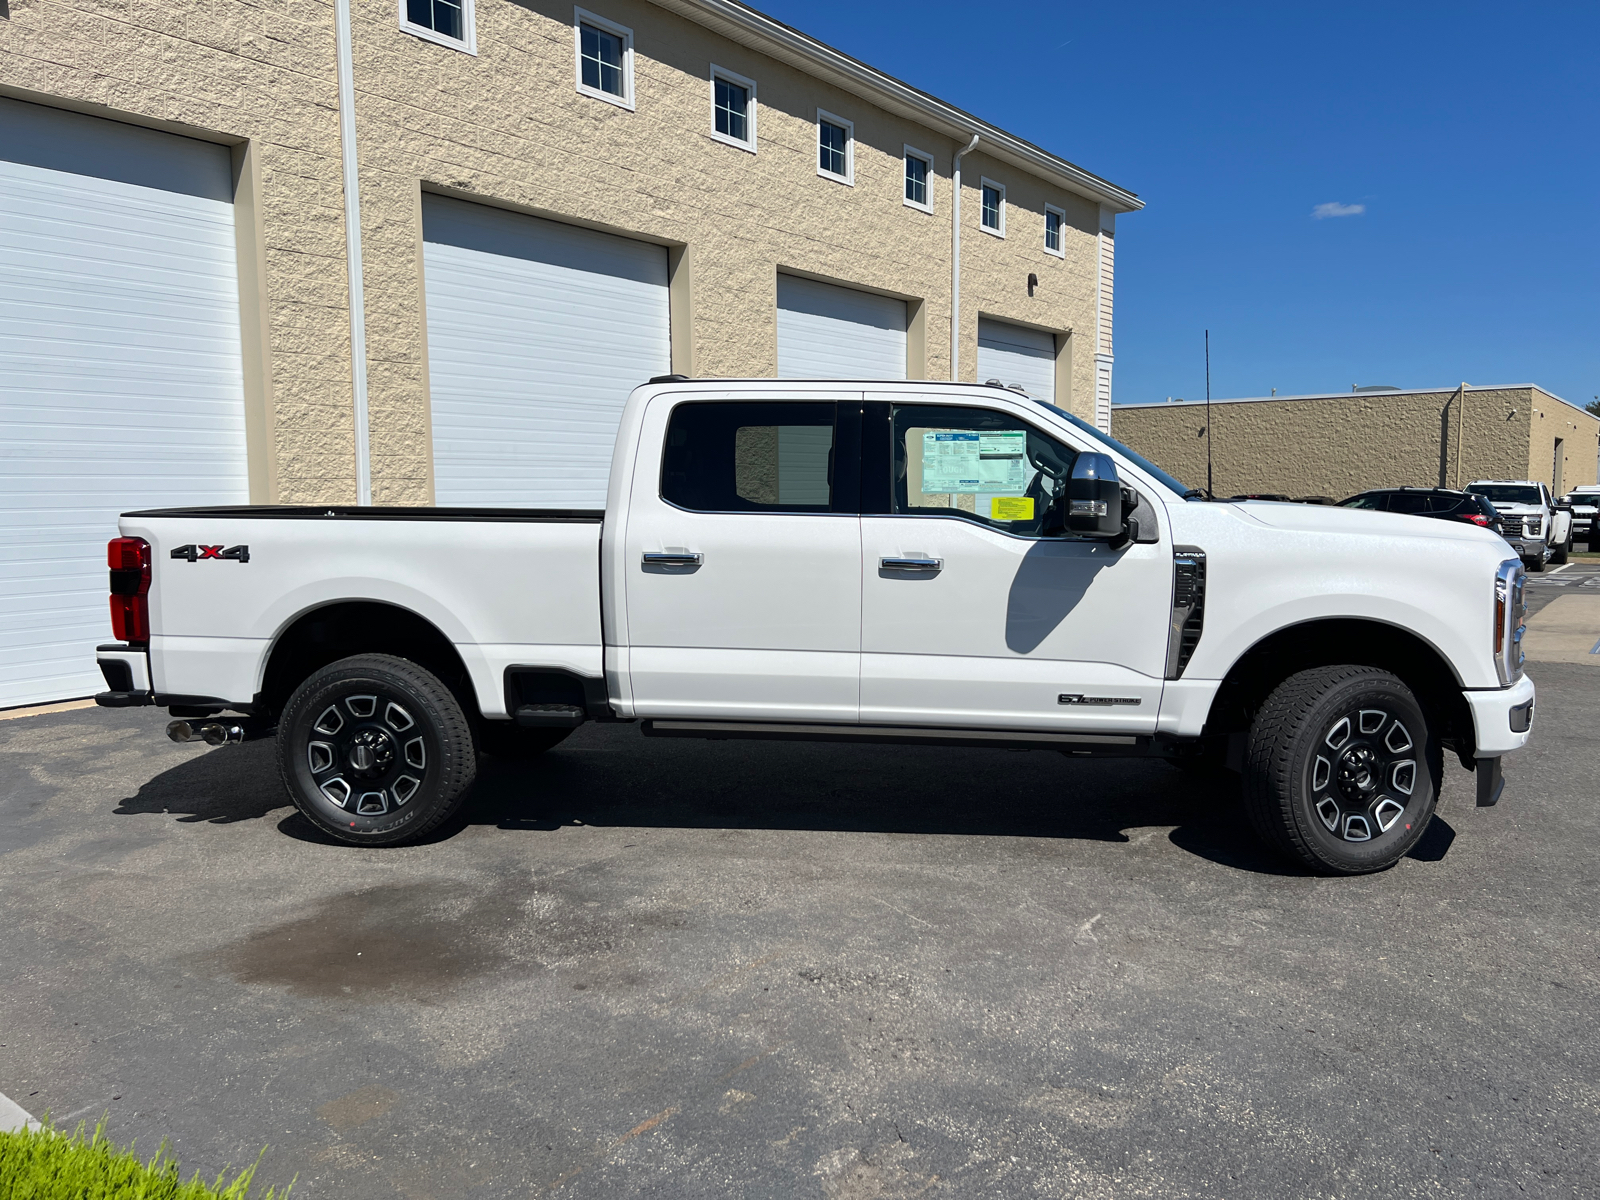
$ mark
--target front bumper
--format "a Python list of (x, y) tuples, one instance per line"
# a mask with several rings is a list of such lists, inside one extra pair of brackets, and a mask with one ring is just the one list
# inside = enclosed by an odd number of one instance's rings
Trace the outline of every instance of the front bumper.
[(1547, 554), (1547, 545), (1544, 539), (1531, 539), (1512, 537), (1506, 539), (1519, 556), (1525, 559), (1543, 559)]
[(1475, 730), (1476, 755), (1480, 758), (1498, 757), (1518, 749), (1525, 745), (1530, 735), (1536, 689), (1531, 679), (1525, 676), (1510, 688), (1485, 690), (1468, 690), (1463, 693), (1471, 711)]

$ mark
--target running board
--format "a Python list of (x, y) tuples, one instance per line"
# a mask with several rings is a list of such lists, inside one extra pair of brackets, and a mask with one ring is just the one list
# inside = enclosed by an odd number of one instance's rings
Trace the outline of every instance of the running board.
[(681, 737), (717, 740), (738, 739), (857, 742), (877, 744), (971, 746), (1023, 749), (1053, 749), (1067, 754), (1116, 757), (1143, 756), (1153, 753), (1149, 736), (1123, 735), (854, 725), (734, 722), (701, 720), (653, 719), (642, 722), (642, 734), (654, 737)]

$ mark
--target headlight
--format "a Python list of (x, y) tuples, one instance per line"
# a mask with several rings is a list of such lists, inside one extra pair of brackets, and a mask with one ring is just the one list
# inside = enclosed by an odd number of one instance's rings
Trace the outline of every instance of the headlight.
[(1528, 517), (1525, 523), (1525, 530), (1528, 536), (1533, 537), (1537, 537), (1540, 533), (1542, 522), (1542, 518), (1538, 517)]
[(1524, 592), (1526, 573), (1520, 559), (1509, 559), (1500, 564), (1495, 579), (1494, 636), (1494, 656), (1500, 683), (1509, 686), (1519, 681), (1523, 674), (1524, 653), (1522, 647), (1526, 606)]

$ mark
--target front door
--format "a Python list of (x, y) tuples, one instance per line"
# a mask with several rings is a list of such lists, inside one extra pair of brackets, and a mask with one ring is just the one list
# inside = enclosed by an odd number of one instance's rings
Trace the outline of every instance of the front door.
[(627, 669), (636, 716), (855, 722), (859, 711), (861, 560), (854, 439), (858, 435), (860, 405), (800, 400), (681, 401), (663, 396), (646, 415), (641, 444), (633, 481), (622, 566)]
[[(1163, 528), (1159, 542), (1112, 549), (1105, 543), (1042, 534), (1055, 481), (1065, 479), (1079, 450), (1063, 436), (1023, 418), (1021, 402), (993, 407), (868, 403), (869, 421), (887, 422), (887, 454), (881, 436), (865, 435), (864, 477), (861, 722), (880, 724), (1153, 734), (1162, 694), (1173, 568), (1170, 538)], [(872, 471), (887, 472), (887, 488), (872, 485)]]

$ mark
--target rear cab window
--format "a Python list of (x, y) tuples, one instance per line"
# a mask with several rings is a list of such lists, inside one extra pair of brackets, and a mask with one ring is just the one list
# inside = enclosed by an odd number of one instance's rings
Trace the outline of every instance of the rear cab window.
[(694, 512), (834, 513), (854, 510), (854, 505), (843, 506), (847, 489), (835, 488), (838, 405), (830, 402), (688, 401), (673, 408), (663, 448), (660, 494), (664, 502)]

